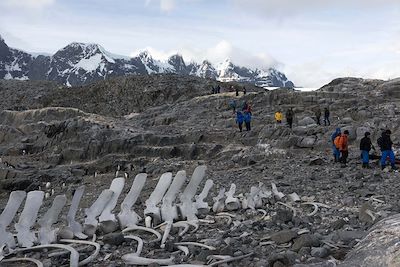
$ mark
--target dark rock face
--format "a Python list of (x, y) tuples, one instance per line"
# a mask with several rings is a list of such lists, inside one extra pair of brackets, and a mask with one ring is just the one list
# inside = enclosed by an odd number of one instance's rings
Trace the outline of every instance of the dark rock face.
[(37, 80), (45, 80), (54, 81), (69, 86), (78, 86), (113, 77), (135, 74), (149, 74), (172, 73), (180, 75), (192, 75), (200, 77), (232, 82), (246, 82), (263, 87), (271, 86), (278, 87), (294, 87), (293, 83), (287, 79), (283, 73), (271, 68), (265, 71), (251, 69), (237, 66), (230, 62), (223, 67), (216, 69), (209, 61), (203, 61), (202, 64), (192, 63), (186, 64), (181, 55), (173, 55), (165, 62), (153, 59), (151, 55), (146, 51), (133, 58), (129, 58), (112, 55), (99, 45), (95, 44), (72, 43), (61, 49), (51, 56), (33, 56), (20, 50), (9, 48), (3, 39), (0, 39), (0, 79)]

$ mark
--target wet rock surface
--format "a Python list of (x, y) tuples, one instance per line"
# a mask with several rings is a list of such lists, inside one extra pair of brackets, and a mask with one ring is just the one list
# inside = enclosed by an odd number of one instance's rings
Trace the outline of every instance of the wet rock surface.
[[(400, 136), (399, 125), (400, 109), (396, 84), (356, 79), (338, 79), (316, 92), (301, 92), (284, 90), (248, 92), (245, 96), (234, 97), (234, 92), (208, 96), (207, 82), (186, 95), (184, 88), (192, 86), (195, 81), (176, 78), (178, 97), (160, 96), (164, 83), (159, 82), (156, 100), (146, 99), (141, 105), (137, 94), (131, 108), (127, 102), (119, 109), (119, 100), (101, 95), (102, 101), (91, 103), (87, 98), (93, 96), (87, 92), (67, 97), (60, 91), (52, 95), (53, 99), (44, 105), (41, 99), (48, 99), (46, 90), (40, 99), (30, 99), (25, 106), (33, 110), (4, 110), (0, 112), (0, 211), (5, 206), (10, 191), (19, 189), (27, 191), (41, 189), (49, 194), (39, 212), (39, 218), (49, 208), (55, 195), (66, 194), (69, 201), (76, 187), (83, 185), (87, 187), (77, 216), (80, 221), (84, 216), (83, 209), (90, 206), (103, 189), (109, 188), (118, 168), (120, 176), (126, 173), (128, 185), (138, 172), (148, 173), (145, 186), (134, 208), (138, 214), (143, 215), (144, 202), (153, 190), (162, 172), (185, 170), (190, 175), (196, 166), (205, 164), (208, 168), (206, 178), (215, 182), (206, 201), (212, 206), (212, 199), (223, 186), (227, 191), (232, 182), (237, 186), (235, 195), (241, 199), (261, 182), (270, 190), (272, 181), (285, 196), (281, 198), (272, 195), (263, 199), (261, 209), (267, 211), (265, 215), (256, 209), (229, 211), (235, 216), (229, 225), (227, 218), (216, 216), (211, 224), (201, 224), (198, 230), (180, 237), (177, 233), (172, 234), (164, 249), (151, 242), (144, 245), (141, 256), (151, 258), (168, 258), (173, 252), (176, 263), (207, 263), (210, 255), (223, 255), (238, 256), (254, 252), (251, 256), (229, 266), (333, 266), (346, 263), (346, 257), (354, 263), (363, 255), (352, 252), (359, 242), (365, 238), (376, 223), (400, 212), (398, 196), (400, 174), (394, 171), (382, 172), (377, 159), (370, 162), (371, 169), (362, 169), (360, 159), (359, 142), (365, 128), (371, 132), (374, 146), (382, 128), (391, 128), (395, 149)], [(93, 261), (92, 266), (123, 266), (122, 255), (136, 251), (137, 241), (124, 239), (118, 232), (106, 235), (99, 234), (99, 241), (102, 245), (99, 256)], [(331, 153), (330, 135), (336, 127), (351, 129), (349, 162), (345, 168), (334, 162)], [(250, 102), (253, 108), (252, 131), (239, 133), (228, 102), (233, 99), (239, 103)], [(274, 111), (280, 109), (284, 111), (290, 107), (295, 109), (294, 129), (290, 130), (285, 124), (275, 125), (273, 117)], [(313, 108), (318, 105), (322, 107), (329, 106), (331, 113), (331, 125), (326, 127), (313, 124)], [(178, 254), (174, 242), (193, 241), (217, 247), (214, 252), (189, 245), (190, 255)], [(60, 265), (68, 263), (68, 255), (50, 258), (52, 264)], [(99, 87), (92, 85), (92, 94), (113, 86), (107, 84)], [(8, 91), (8, 108), (16, 104), (15, 96)], [(298, 193), (300, 201), (292, 201), (288, 194)], [(47, 253), (30, 254), (45, 261)], [(80, 252), (82, 257), (90, 255), (92, 247)], [(58, 224), (65, 225), (65, 209)], [(122, 195), (128, 194), (129, 186), (125, 186)], [(152, 236), (144, 234), (143, 239), (151, 240)]]

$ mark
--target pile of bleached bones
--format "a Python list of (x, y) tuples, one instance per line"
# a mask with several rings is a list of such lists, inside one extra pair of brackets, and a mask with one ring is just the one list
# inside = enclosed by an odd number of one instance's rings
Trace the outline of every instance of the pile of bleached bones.
[[(263, 208), (263, 199), (274, 197), (279, 200), (286, 196), (278, 191), (276, 185), (272, 182), (272, 191), (267, 190), (261, 182), (258, 187), (251, 187), (250, 193), (242, 195), (241, 199), (235, 196), (236, 187), (233, 183), (228, 192), (221, 188), (211, 208), (205, 200), (214, 183), (211, 179), (207, 180), (201, 193), (195, 196), (197, 189), (205, 176), (206, 166), (199, 166), (195, 170), (188, 184), (181, 194), (178, 201), (177, 196), (187, 179), (185, 171), (178, 171), (174, 178), (170, 172), (162, 174), (155, 189), (145, 203), (144, 216), (145, 226), (137, 225), (143, 220), (132, 208), (138, 198), (147, 178), (147, 174), (141, 173), (136, 176), (129, 192), (121, 204), (121, 210), (116, 216), (113, 212), (125, 184), (125, 178), (119, 176), (113, 180), (109, 189), (103, 190), (95, 202), (85, 212), (85, 218), (83, 226), (75, 219), (85, 187), (81, 186), (75, 190), (67, 216), (67, 226), (59, 228), (53, 228), (67, 200), (66, 195), (59, 195), (55, 197), (50, 208), (37, 222), (40, 227), (37, 232), (32, 230), (35, 223), (44, 198), (50, 197), (42, 191), (32, 191), (28, 193), (21, 191), (12, 191), (6, 206), (0, 216), (0, 262), (30, 261), (39, 266), (43, 266), (42, 262), (28, 257), (21, 258), (11, 257), (18, 253), (44, 249), (62, 249), (70, 253), (70, 266), (83, 266), (93, 261), (99, 255), (100, 244), (96, 242), (96, 232), (98, 228), (105, 234), (121, 229), (125, 239), (132, 239), (138, 241), (137, 252), (123, 255), (122, 259), (126, 264), (143, 265), (154, 263), (173, 266), (173, 257), (166, 259), (152, 259), (139, 256), (143, 247), (143, 241), (139, 236), (130, 234), (135, 231), (148, 231), (157, 238), (152, 242), (160, 242), (160, 247), (164, 248), (172, 227), (180, 228), (179, 236), (184, 236), (192, 226), (194, 232), (198, 229), (200, 223), (214, 223), (214, 218), (226, 218), (229, 225), (235, 215), (224, 212), (242, 209), (250, 209), (260, 211), (264, 217), (267, 213)], [(88, 257), (80, 261), (79, 252), (70, 244), (94, 245), (94, 252)], [(188, 245), (199, 246), (206, 249), (214, 250), (217, 248), (200, 243), (192, 242), (182, 242), (173, 244), (184, 253), (189, 254)], [(221, 255), (214, 257), (217, 261), (206, 266), (212, 266), (249, 257), (253, 253), (235, 257)], [(7, 231), (25, 197), (25, 204), (18, 221), (14, 226), (16, 234)], [(314, 205), (314, 211), (307, 215), (312, 216), (317, 212), (319, 206), (328, 207), (320, 203), (306, 202), (301, 204)], [(292, 201), (300, 201), (299, 195), (294, 193), (287, 196)], [(206, 216), (211, 210), (217, 215), (213, 217), (209, 216), (199, 220), (198, 215)], [(296, 210), (291, 206), (281, 202), (276, 202), (293, 210), (295, 216)], [(178, 266), (204, 266), (198, 265), (182, 264)], [(53, 256), (62, 254), (64, 252), (54, 252)], [(163, 235), (157, 230), (163, 228)]]

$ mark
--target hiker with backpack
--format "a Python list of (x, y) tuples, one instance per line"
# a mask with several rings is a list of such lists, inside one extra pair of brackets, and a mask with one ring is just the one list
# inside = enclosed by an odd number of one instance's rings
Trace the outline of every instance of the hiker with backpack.
[(233, 112), (234, 115), (236, 111), (237, 104), (236, 100), (232, 99), (229, 103), (230, 108), (232, 108)]
[(242, 125), (244, 121), (244, 116), (242, 112), (241, 111), (237, 111), (236, 114), (236, 122), (238, 125), (240, 132), (242, 132)]
[(244, 120), (246, 128), (246, 131), (250, 131), (251, 129), (251, 111), (250, 113), (247, 109), (244, 113)]
[(332, 146), (332, 150), (334, 158), (334, 163), (339, 162), (340, 155), (340, 151), (339, 150), (336, 146), (334, 142), (336, 137), (341, 135), (341, 130), (340, 128), (336, 128), (335, 132), (332, 133), (331, 138)]
[(396, 170), (397, 168), (395, 165), (395, 157), (392, 148), (393, 143), (390, 137), (391, 133), (391, 131), (390, 130), (386, 130), (382, 132), (381, 137), (378, 138), (377, 142), (379, 146), (382, 153), (380, 161), (382, 170), (386, 167), (386, 161), (388, 157), (389, 157), (392, 169), (392, 170)]
[(321, 114), (321, 110), (319, 106), (317, 106), (314, 111), (316, 119), (316, 121), (317, 125), (321, 125), (320, 120)]
[(329, 127), (330, 126), (330, 122), (329, 118), (330, 116), (330, 112), (327, 106), (326, 108), (325, 106), (324, 111), (324, 126), (327, 126), (327, 122)]
[(287, 123), (289, 127), (290, 128), (292, 129), (293, 120), (294, 116), (293, 108), (289, 108), (291, 109), (288, 109), (286, 113), (286, 117)]
[(369, 151), (372, 149), (376, 150), (372, 143), (370, 137), (370, 132), (365, 132), (364, 136), (360, 141), (360, 146), (362, 162), (362, 168), (370, 168), (369, 163)]
[(340, 152), (341, 157), (340, 155), (339, 162), (341, 162), (342, 163), (342, 167), (345, 167), (347, 163), (348, 153), (348, 139), (349, 131), (347, 130), (346, 129), (343, 133), (335, 138), (334, 143), (337, 148)]

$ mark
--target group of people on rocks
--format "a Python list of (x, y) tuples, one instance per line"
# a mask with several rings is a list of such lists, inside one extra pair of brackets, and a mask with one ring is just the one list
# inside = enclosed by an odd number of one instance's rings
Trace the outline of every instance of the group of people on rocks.
[[(371, 150), (376, 150), (370, 138), (371, 134), (369, 131), (365, 132), (364, 136), (360, 141), (360, 146), (362, 165), (363, 168), (370, 168), (369, 161), (371, 159), (380, 159), (380, 163), (382, 170), (385, 169), (388, 158), (391, 165), (392, 170), (397, 170), (395, 157), (392, 146), (394, 146), (390, 136), (392, 131), (388, 130), (383, 130), (381, 136), (377, 139), (377, 143), (381, 151), (381, 155), (380, 157), (374, 154), (370, 155)], [(348, 155), (348, 142), (349, 132), (350, 131), (346, 130), (341, 133), (341, 129), (337, 128), (331, 136), (332, 146), (334, 161), (342, 163), (342, 167), (346, 166)]]
[[(289, 108), (286, 112), (286, 121), (289, 128), (292, 128), (294, 116), (294, 113), (293, 108)], [(283, 115), (281, 111), (279, 110), (275, 113), (274, 117), (277, 124), (281, 124), (283, 119)]]
[[(219, 84), (218, 84), (214, 87), (213, 85), (211, 89), (211, 94), (217, 94), (221, 93), (221, 88)], [(239, 96), (239, 92), (240, 90), (238, 86), (234, 87), (232, 84), (229, 90), (230, 91), (232, 92), (235, 91), (236, 96)], [(247, 91), (246, 87), (244, 85), (242, 88), (243, 95), (246, 95)]]
[(251, 129), (252, 109), (251, 105), (245, 101), (244, 101), (242, 105), (237, 109), (236, 101), (232, 101), (234, 102), (231, 102), (231, 106), (233, 109), (234, 114), (236, 111), (236, 123), (238, 124), (239, 130), (241, 133), (243, 129), (243, 123), (245, 124), (246, 130), (246, 131), (250, 131)]
[[(321, 125), (321, 119), (322, 112), (319, 106), (317, 106), (314, 110), (315, 117), (317, 124), (317, 125)], [(325, 106), (324, 111), (324, 117), (323, 122), (324, 120), (324, 126), (330, 125), (330, 121), (329, 116), (330, 118), (330, 112), (327, 106), (326, 108)]]
[[(293, 108), (289, 108), (286, 112), (286, 118), (287, 124), (291, 129), (293, 124), (294, 114)], [(326, 106), (324, 109), (324, 117), (323, 121), (325, 126), (330, 126), (330, 112), (329, 110)], [(315, 117), (315, 118), (317, 125), (321, 125), (321, 117), (322, 113), (320, 107), (316, 107), (314, 111)], [(281, 124), (283, 119), (283, 114), (280, 109), (275, 113), (274, 117), (277, 124)]]

